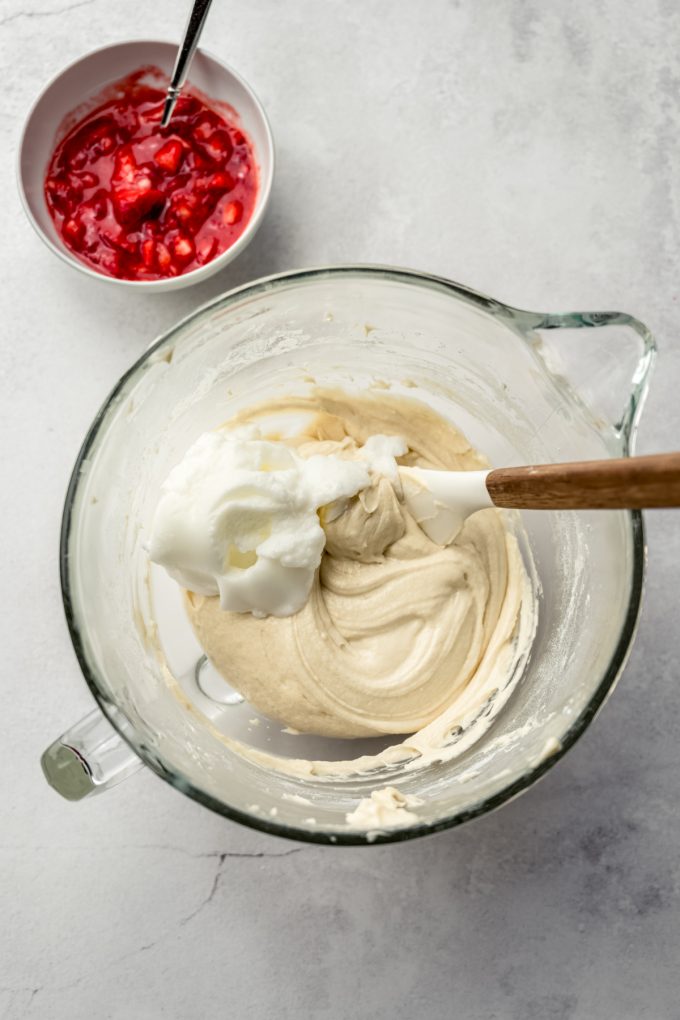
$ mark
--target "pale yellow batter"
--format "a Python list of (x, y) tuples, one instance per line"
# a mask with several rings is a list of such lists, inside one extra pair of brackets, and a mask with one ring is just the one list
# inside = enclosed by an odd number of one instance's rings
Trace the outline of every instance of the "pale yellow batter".
[[(479, 711), (507, 692), (533, 635), (533, 600), (521, 556), (500, 512), (490, 509), (471, 516), (452, 545), (444, 548), (430, 541), (407, 511), (397, 487), (385, 478), (322, 520), (328, 541), (308, 604), (295, 616), (260, 618), (221, 610), (218, 599), (187, 593), (188, 612), (202, 646), (229, 683), (260, 711), (299, 731), (339, 737), (356, 737), (377, 734), (415, 734), (380, 757), (392, 761), (447, 756), (445, 749)], [(311, 423), (292, 441), (303, 456), (331, 451), (350, 458), (372, 434), (402, 435), (409, 450), (399, 463), (463, 471), (487, 465), (454, 427), (422, 404), (382, 393), (374, 397), (320, 391), (311, 397), (282, 399), (241, 414), (237, 423), (262, 422), (273, 414), (309, 413)], [(344, 763), (332, 763), (334, 772)]]

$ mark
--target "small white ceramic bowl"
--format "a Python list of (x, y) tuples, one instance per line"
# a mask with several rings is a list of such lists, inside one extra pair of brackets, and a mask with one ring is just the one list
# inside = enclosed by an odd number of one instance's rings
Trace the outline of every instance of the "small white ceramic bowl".
[(57, 138), (57, 131), (64, 117), (112, 83), (143, 67), (155, 65), (170, 76), (177, 51), (177, 44), (159, 41), (135, 40), (108, 46), (89, 53), (60, 72), (41, 92), (28, 115), (19, 146), (17, 171), (20, 195), (29, 220), (41, 238), (53, 252), (70, 265), (92, 278), (139, 291), (154, 292), (178, 289), (204, 280), (220, 270), (240, 253), (251, 241), (262, 221), (270, 195), (274, 169), (274, 149), (271, 131), (263, 108), (250, 87), (234, 70), (201, 49), (197, 50), (190, 69), (189, 83), (213, 100), (229, 103), (238, 115), (242, 126), (252, 142), (259, 171), (259, 188), (253, 213), (244, 231), (232, 246), (209, 263), (180, 276), (156, 281), (135, 281), (118, 279), (99, 273), (72, 254), (59, 237), (48, 210), (44, 194), (45, 175)]

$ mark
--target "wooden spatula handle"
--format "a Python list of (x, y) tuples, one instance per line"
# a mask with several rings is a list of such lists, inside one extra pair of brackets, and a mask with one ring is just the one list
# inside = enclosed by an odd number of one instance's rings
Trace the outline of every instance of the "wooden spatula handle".
[(486, 480), (487, 489), (494, 504), (499, 507), (537, 509), (630, 509), (680, 506), (680, 452), (648, 456), (597, 461), (504, 468), (492, 470)]

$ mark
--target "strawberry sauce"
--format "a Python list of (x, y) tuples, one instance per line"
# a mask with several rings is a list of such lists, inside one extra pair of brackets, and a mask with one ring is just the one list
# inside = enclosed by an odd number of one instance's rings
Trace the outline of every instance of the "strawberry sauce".
[(50, 161), (45, 182), (46, 203), (63, 243), (81, 260), (99, 273), (121, 279), (147, 281), (174, 277), (205, 265), (231, 246), (243, 232), (254, 210), (259, 176), (251, 143), (239, 127), (196, 95), (181, 95), (167, 129), (160, 128), (165, 91), (143, 82), (150, 76), (146, 69), (116, 84), (110, 98), (76, 122), (57, 146)]

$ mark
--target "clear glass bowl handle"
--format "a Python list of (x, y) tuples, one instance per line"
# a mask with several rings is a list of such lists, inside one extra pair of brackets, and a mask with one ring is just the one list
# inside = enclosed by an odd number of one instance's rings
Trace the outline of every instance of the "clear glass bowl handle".
[(143, 763), (112, 726), (98, 707), (74, 725), (46, 749), (41, 758), (41, 766), (48, 784), (67, 800), (76, 801), (114, 786), (142, 767)]
[[(545, 348), (538, 350), (551, 374), (568, 383), (573, 391), (593, 410), (593, 403), (607, 403), (609, 407), (606, 415), (616, 434), (623, 452), (630, 453), (633, 448), (637, 426), (647, 392), (656, 354), (656, 343), (646, 326), (634, 317), (618, 312), (530, 313), (518, 312), (520, 322), (532, 332), (546, 331), (546, 336), (541, 339)], [(581, 338), (582, 343), (567, 344), (565, 336), (557, 336), (551, 345), (548, 331), (577, 331), (583, 331), (573, 339)], [(590, 343), (584, 331), (594, 328), (608, 333), (606, 345), (599, 336), (599, 343)], [(566, 381), (552, 362), (551, 354), (557, 354), (562, 367), (566, 363)]]

